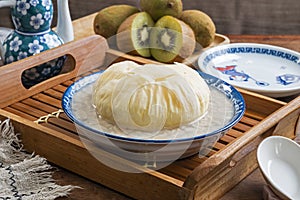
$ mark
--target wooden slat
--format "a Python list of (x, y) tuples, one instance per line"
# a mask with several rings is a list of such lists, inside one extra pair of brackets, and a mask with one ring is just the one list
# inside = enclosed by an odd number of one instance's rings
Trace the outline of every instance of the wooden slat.
[(245, 116), (246, 116), (255, 120), (261, 121), (261, 119), (262, 121), (265, 117), (267, 117), (262, 114), (255, 112), (247, 110), (246, 114), (245, 112)]
[(170, 176), (180, 180), (185, 181), (187, 177), (191, 174), (192, 170), (189, 169), (184, 166), (180, 166), (175, 164), (174, 165), (170, 165), (160, 170), (159, 171), (164, 174), (166, 174)]
[(57, 85), (52, 88), (53, 89), (57, 91), (62, 92), (62, 93), (65, 92), (66, 88), (67, 90), (67, 87), (60, 84), (61, 85)]
[(234, 140), (236, 138), (234, 137), (233, 137), (227, 134), (225, 134), (221, 139), (220, 137), (220, 141), (222, 144), (226, 143), (227, 144)]
[(53, 106), (42, 102), (32, 98), (28, 98), (21, 101), (21, 102), (28, 105), (32, 106), (32, 107), (40, 109), (44, 111), (49, 114), (50, 113), (57, 111), (57, 108)]
[(238, 130), (239, 130), (244, 132), (249, 130), (250, 128), (251, 130), (251, 126), (245, 125), (247, 124), (238, 123), (232, 128)]
[(40, 94), (37, 94), (31, 97), (33, 98), (33, 99), (41, 101), (50, 105), (54, 106), (58, 109), (61, 108), (61, 101), (57, 99), (46, 95), (42, 93), (38, 93)]
[(259, 123), (261, 120), (257, 120), (246, 116), (247, 115), (244, 115), (241, 120), (240, 122), (244, 123), (248, 125), (253, 126)]
[(34, 108), (22, 103), (18, 102), (10, 106), (13, 108), (20, 111), (21, 112), (26, 113), (30, 115), (35, 117), (35, 119), (37, 119), (41, 116), (43, 116), (49, 114), (38, 109)]
[(23, 118), (26, 119), (33, 121), (37, 120), (35, 119), (37, 118), (31, 115), (29, 115), (21, 111), (15, 109), (11, 107), (5, 107), (7, 108), (3, 108), (3, 110), (7, 111)]
[(66, 117), (68, 116), (64, 113), (61, 113), (60, 116), (60, 118), (71, 122), (72, 121), (68, 118), (70, 117)]
[(176, 164), (180, 166), (185, 167), (187, 169), (192, 170), (196, 167), (202, 162), (206, 159), (204, 159), (199, 163), (199, 161), (195, 161), (190, 158), (186, 159), (181, 159), (176, 161)]
[(71, 85), (74, 81), (70, 80), (66, 80), (68, 81), (63, 82), (62, 85), (67, 87)]
[(57, 91), (53, 89), (47, 89), (49, 90), (45, 90), (43, 93), (59, 100), (60, 101), (61, 101), (63, 93)]
[(230, 129), (227, 134), (228, 135), (233, 136), (231, 137), (237, 138), (243, 135), (243, 132), (233, 129)]
[(214, 148), (219, 150), (225, 148), (223, 147), (227, 146), (221, 143), (217, 142), (214, 147)]

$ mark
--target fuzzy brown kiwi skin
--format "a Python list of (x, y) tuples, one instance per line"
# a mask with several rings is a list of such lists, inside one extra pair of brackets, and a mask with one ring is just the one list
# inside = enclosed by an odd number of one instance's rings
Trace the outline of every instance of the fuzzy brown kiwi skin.
[(95, 17), (93, 23), (94, 32), (106, 38), (110, 38), (116, 34), (119, 27), (124, 20), (131, 15), (140, 11), (139, 10), (138, 8), (133, 6), (124, 4), (119, 4), (121, 5), (115, 5), (107, 7), (99, 11)]
[(193, 30), (195, 34), (196, 40), (203, 48), (207, 47), (213, 42), (215, 38), (216, 28), (214, 23), (212, 19), (205, 13), (199, 10), (186, 10), (182, 12), (180, 19), (189, 25)]
[(175, 16), (173, 17), (179, 18), (181, 14), (183, 9), (183, 5), (182, 0), (140, 0), (140, 4), (141, 10), (148, 12), (155, 21), (156, 21), (160, 18), (166, 15)]

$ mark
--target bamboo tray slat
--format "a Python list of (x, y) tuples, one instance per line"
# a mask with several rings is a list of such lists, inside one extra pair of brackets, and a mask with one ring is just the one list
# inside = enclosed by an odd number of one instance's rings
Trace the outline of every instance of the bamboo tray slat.
[[(107, 47), (100, 36), (91, 36), (84, 39), (69, 43), (63, 46), (35, 56), (36, 59), (29, 59), (11, 64), (0, 68), (0, 81), (6, 75), (4, 87), (0, 91), (0, 119), (10, 118), (16, 130), (21, 133), (23, 144), (28, 151), (37, 153), (45, 157), (51, 162), (83, 176), (134, 198), (141, 199), (217, 199), (234, 186), (257, 167), (255, 151), (257, 146), (262, 139), (272, 134), (281, 135), (291, 138), (295, 137), (295, 131), (298, 121), (300, 109), (300, 97), (288, 103), (286, 103), (240, 89), (246, 102), (246, 112), (241, 121), (219, 140), (208, 155), (204, 157), (197, 155), (176, 161), (170, 165), (157, 171), (146, 171), (142, 173), (127, 173), (113, 169), (96, 160), (85, 148), (76, 132), (76, 128), (66, 115), (61, 112), (61, 100), (63, 93), (68, 86), (76, 80), (78, 75), (83, 76), (108, 65), (115, 60), (129, 59), (140, 63), (151, 62), (144, 59), (121, 54)], [(66, 64), (71, 66), (72, 70), (27, 90), (18, 85), (20, 77), (12, 73), (14, 68), (20, 68), (24, 70), (60, 56), (69, 55), (73, 61)], [(121, 165), (125, 163), (136, 168), (140, 167), (104, 151), (100, 155), (111, 159), (115, 163)], [(13, 91), (7, 96), (8, 90)], [(97, 49), (97, 53), (91, 51)], [(45, 120), (40, 122), (41, 117)]]

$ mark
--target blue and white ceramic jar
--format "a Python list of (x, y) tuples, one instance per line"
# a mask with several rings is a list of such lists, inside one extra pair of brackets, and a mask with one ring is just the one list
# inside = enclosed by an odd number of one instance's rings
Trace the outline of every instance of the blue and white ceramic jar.
[[(14, 30), (7, 38), (4, 42), (3, 45), (5, 51), (4, 58), (4, 64), (8, 64), (25, 58), (39, 53), (46, 50), (56, 47), (62, 44), (62, 42), (57, 35), (57, 34), (50, 30), (48, 33), (33, 35), (25, 35)], [(52, 77), (58, 75), (61, 71), (64, 64), (65, 57), (61, 57), (50, 61), (30, 69), (25, 70), (22, 75), (21, 79), (24, 87), (28, 88)]]
[[(63, 44), (63, 40), (53, 31), (51, 29), (51, 24), (53, 16), (53, 5), (51, 0), (15, 0), (15, 5), (11, 9), (12, 20), (13, 20), (15, 26), (15, 30), (7, 36), (3, 43), (3, 53), (2, 51), (4, 65), (17, 61)], [(65, 56), (24, 71), (22, 75), (22, 82), (24, 87), (28, 88), (47, 79), (59, 74), (64, 64)]]

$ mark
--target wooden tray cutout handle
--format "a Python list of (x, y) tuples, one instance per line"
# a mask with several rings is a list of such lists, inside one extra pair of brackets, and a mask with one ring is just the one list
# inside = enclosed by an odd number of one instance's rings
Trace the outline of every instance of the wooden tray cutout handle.
[[(108, 45), (105, 39), (97, 34), (83, 39), (71, 42), (50, 50), (45, 51), (41, 53), (7, 65), (0, 67), (0, 79), (1, 83), (0, 92), (0, 109), (13, 103), (26, 98), (70, 79), (99, 67), (105, 63), (105, 56), (108, 49)], [(73, 64), (74, 68), (73, 70), (63, 74), (58, 75), (40, 83), (28, 89), (24, 87), (21, 81), (21, 77), (24, 70), (28, 69), (60, 57), (65, 55), (69, 56), (67, 64)]]

